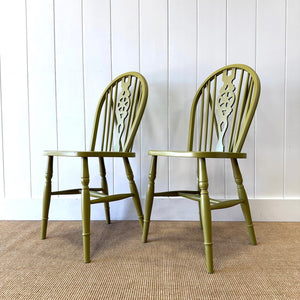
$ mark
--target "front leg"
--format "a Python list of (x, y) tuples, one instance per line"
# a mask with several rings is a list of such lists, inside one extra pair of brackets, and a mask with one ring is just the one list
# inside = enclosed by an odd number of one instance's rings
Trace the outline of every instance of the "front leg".
[(213, 273), (213, 246), (212, 242), (211, 221), (211, 216), (210, 201), (208, 191), (208, 179), (206, 166), (206, 162), (204, 158), (199, 158), (199, 184), (201, 199), (200, 197), (201, 213), (201, 218), (203, 227), (204, 241), (206, 260), (207, 273)]
[(145, 213), (143, 231), (143, 236), (142, 238), (144, 243), (147, 242), (148, 232), (149, 231), (150, 219), (153, 204), (154, 192), (154, 183), (156, 176), (157, 160), (157, 156), (152, 156), (151, 165), (150, 164), (149, 180), (148, 187), (146, 197), (145, 209)]
[(84, 258), (84, 262), (89, 264), (90, 260), (90, 202), (89, 181), (89, 177), (88, 160), (85, 156), (82, 159), (82, 175), (81, 179), (82, 187), (81, 201), (82, 213), (82, 234), (83, 238)]
[(53, 173), (53, 156), (48, 156), (48, 159), (46, 173), (45, 177), (46, 179), (44, 190), (43, 199), (42, 219), (41, 235), (41, 239), (45, 239), (46, 238), (46, 234), (48, 221), (48, 217), (50, 204), (51, 196), (51, 181)]

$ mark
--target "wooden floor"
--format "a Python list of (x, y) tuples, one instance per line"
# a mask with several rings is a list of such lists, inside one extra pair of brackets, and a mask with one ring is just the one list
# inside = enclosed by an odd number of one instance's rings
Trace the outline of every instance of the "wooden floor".
[(32, 221), (0, 221), (1, 238), (0, 251), (0, 299), (147, 299), (300, 299), (300, 223), (255, 223), (258, 245), (253, 247), (249, 241), (245, 224), (240, 222), (213, 222), (214, 260), (215, 274), (206, 274), (202, 231), (200, 230), (198, 222), (151, 222), (149, 234), (149, 242), (144, 245), (141, 241), (141, 230), (137, 221), (113, 222), (110, 226), (101, 221), (92, 223), (91, 247), (92, 263), (83, 264), (81, 229), (81, 222), (59, 221), (49, 222), (48, 235), (47, 240), (40, 240), (40, 222)]

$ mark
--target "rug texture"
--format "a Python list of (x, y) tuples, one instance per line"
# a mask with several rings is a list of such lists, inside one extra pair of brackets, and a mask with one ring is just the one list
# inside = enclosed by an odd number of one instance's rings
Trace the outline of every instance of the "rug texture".
[(0, 221), (1, 234), (0, 253), (0, 299), (156, 299), (300, 299), (300, 223), (255, 223), (258, 246), (252, 246), (249, 241), (245, 224), (241, 222), (213, 222), (214, 262), (215, 274), (206, 274), (203, 235), (198, 222), (165, 222), (157, 221), (151, 222), (148, 243), (141, 243), (141, 229), (137, 221), (115, 221), (108, 225), (101, 221), (94, 221), (91, 225), (91, 263), (85, 264), (83, 260), (81, 229), (81, 222), (73, 221), (49, 221), (47, 240), (40, 240), (40, 222), (32, 221)]

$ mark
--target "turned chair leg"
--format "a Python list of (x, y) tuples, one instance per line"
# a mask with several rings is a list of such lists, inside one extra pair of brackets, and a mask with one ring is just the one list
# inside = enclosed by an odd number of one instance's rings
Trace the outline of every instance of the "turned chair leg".
[(211, 213), (209, 196), (208, 191), (208, 180), (205, 159), (201, 158), (199, 160), (199, 185), (201, 198), (200, 199), (200, 204), (201, 208), (200, 210), (202, 223), (203, 227), (204, 241), (206, 261), (207, 273), (213, 273), (213, 246), (212, 241), (211, 218)]
[(49, 210), (51, 197), (51, 181), (53, 173), (53, 156), (48, 156), (48, 159), (46, 173), (45, 177), (46, 179), (44, 190), (43, 199), (42, 218), (41, 235), (41, 239), (45, 239), (46, 237)]
[[(107, 195), (108, 195), (108, 186), (106, 178), (106, 170), (103, 157), (100, 157), (99, 160), (99, 164), (101, 183), (101, 188), (103, 189), (103, 193)], [(110, 214), (110, 209), (109, 204), (108, 202), (104, 202), (104, 206), (106, 219), (106, 223), (109, 224), (111, 223)]]
[(243, 200), (243, 203), (241, 203), (241, 206), (245, 220), (247, 227), (250, 240), (253, 245), (256, 245), (257, 243), (254, 229), (250, 210), (248, 198), (243, 184), (243, 180), (237, 160), (238, 159), (231, 159), (232, 166), (234, 175), (235, 181), (237, 185), (237, 188), (239, 199)]
[[(203, 229), (203, 226), (201, 216), (201, 204), (199, 201), (198, 203), (199, 219), (200, 225), (200, 229)], [(197, 160), (197, 176), (199, 182), (199, 160)], [(197, 189), (200, 191), (200, 188)]]
[(148, 187), (147, 189), (145, 207), (145, 213), (143, 230), (143, 234), (142, 239), (145, 244), (147, 241), (148, 234), (150, 222), (151, 213), (153, 204), (154, 192), (154, 183), (156, 176), (157, 160), (157, 156), (152, 156), (150, 168), (149, 177)]
[(89, 177), (88, 160), (85, 156), (82, 159), (82, 176), (81, 180), (82, 186), (81, 205), (82, 209), (82, 230), (83, 242), (84, 258), (84, 262), (89, 264), (90, 260), (90, 204), (89, 181)]
[(143, 226), (144, 218), (142, 209), (139, 195), (134, 179), (134, 177), (131, 166), (130, 165), (129, 160), (126, 156), (123, 160), (126, 172), (127, 178), (129, 182), (129, 184), (130, 190), (133, 195), (133, 197), (132, 197), (135, 207), (138, 217), (141, 228), (143, 229)]
[(111, 222), (110, 213), (110, 209), (109, 202), (104, 202), (104, 207), (106, 220), (106, 224), (110, 224)]
[(198, 202), (199, 214), (200, 229), (203, 229), (202, 219), (201, 214), (201, 202)]

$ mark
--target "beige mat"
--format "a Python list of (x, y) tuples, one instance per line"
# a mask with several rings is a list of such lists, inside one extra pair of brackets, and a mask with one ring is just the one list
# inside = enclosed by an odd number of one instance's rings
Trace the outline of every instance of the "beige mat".
[(214, 259), (215, 273), (211, 275), (206, 273), (202, 233), (197, 222), (152, 222), (150, 228), (148, 244), (141, 243), (141, 229), (136, 221), (113, 222), (110, 226), (102, 222), (92, 222), (91, 250), (92, 262), (84, 265), (82, 255), (81, 222), (49, 222), (48, 239), (40, 240), (40, 222), (0, 221), (1, 234), (0, 251), (0, 299), (156, 299), (300, 299), (300, 223), (254, 223), (259, 244), (255, 246), (250, 245), (244, 223), (236, 222), (213, 222)]

